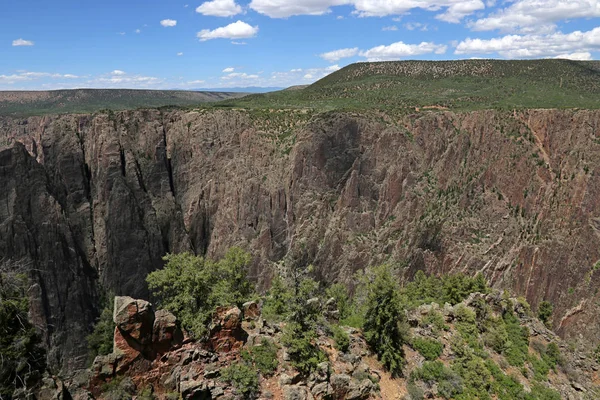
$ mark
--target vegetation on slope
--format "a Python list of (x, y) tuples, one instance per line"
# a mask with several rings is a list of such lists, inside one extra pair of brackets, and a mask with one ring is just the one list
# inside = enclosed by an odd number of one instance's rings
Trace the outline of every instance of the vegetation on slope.
[(38, 383), (45, 366), (45, 353), (41, 345), (41, 338), (28, 319), (28, 301), (26, 292), (27, 280), (25, 276), (0, 272), (0, 399), (11, 399), (15, 390), (30, 388)]
[(115, 89), (75, 89), (71, 90), (43, 91), (38, 92), (24, 91), (0, 91), (0, 115), (28, 116), (55, 113), (88, 113), (95, 112), (105, 109), (117, 110), (171, 106), (190, 106), (212, 101), (216, 101), (243, 96), (241, 93), (213, 92), (175, 91)]
[(535, 60), (513, 61), (489, 60), (463, 60), (459, 61), (418, 61), (359, 63), (350, 65), (301, 90), (276, 92), (217, 103), (217, 107), (269, 108), (307, 108), (323, 110), (338, 109), (369, 109), (392, 110), (429, 107), (464, 110), (498, 108), (503, 109), (526, 108), (600, 108), (600, 63), (563, 60)]

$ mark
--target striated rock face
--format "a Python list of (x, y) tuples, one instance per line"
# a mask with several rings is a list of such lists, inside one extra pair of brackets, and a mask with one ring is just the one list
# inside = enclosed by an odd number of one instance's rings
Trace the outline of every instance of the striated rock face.
[(333, 113), (314, 115), (306, 111), (172, 111), (145, 110), (106, 114), (50, 116), (0, 120), (0, 267), (27, 270), (32, 280), (31, 315), (36, 324), (44, 331), (51, 365), (70, 370), (84, 365), (85, 337), (98, 313), (99, 290), (109, 290), (118, 295), (148, 298), (145, 275), (162, 266), (161, 257), (168, 252), (190, 251), (207, 256), (220, 256), (230, 245), (242, 245), (256, 256), (252, 273), (263, 286), (268, 285), (276, 261), (315, 265), (317, 278), (351, 284), (353, 272), (369, 264), (396, 261), (406, 264), (403, 278), (408, 279), (420, 268), (433, 273), (482, 272), (494, 286), (525, 296), (535, 310), (542, 299), (554, 303), (553, 325), (563, 337), (595, 345), (600, 323), (598, 306), (600, 239), (600, 112), (579, 110), (534, 110), (509, 113), (490, 111), (457, 113), (427, 112), (404, 115)]

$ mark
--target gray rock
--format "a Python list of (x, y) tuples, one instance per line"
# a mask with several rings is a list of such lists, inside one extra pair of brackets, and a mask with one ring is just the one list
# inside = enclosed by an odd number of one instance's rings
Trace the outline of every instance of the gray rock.
[(304, 386), (292, 386), (288, 385), (283, 387), (283, 400), (310, 400), (310, 393), (308, 389)]

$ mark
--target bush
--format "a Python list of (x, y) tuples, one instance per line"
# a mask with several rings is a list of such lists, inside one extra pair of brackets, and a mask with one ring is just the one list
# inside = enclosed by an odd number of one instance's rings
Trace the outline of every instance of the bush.
[(546, 301), (542, 301), (539, 306), (538, 311), (538, 317), (544, 324), (548, 325), (548, 323), (551, 317), (553, 312), (553, 308), (552, 304)]
[(513, 366), (522, 367), (527, 359), (529, 344), (529, 330), (525, 327), (521, 327), (518, 320), (512, 312), (506, 312), (503, 318), (505, 322), (507, 334), (509, 339), (506, 344), (506, 348), (504, 354), (509, 364)]
[(271, 340), (263, 339), (259, 345), (253, 346), (251, 349), (242, 351), (242, 358), (246, 361), (251, 363), (265, 376), (271, 375), (276, 371), (278, 366), (277, 347)]
[(561, 354), (560, 355), (560, 350), (557, 344), (553, 342), (552, 342), (547, 345), (546, 351), (545, 358), (547, 362), (553, 369), (555, 368), (557, 364), (562, 364), (563, 360)]
[(11, 399), (15, 389), (23, 387), (31, 387), (41, 378), (41, 374), (45, 367), (45, 352), (41, 345), (41, 339), (36, 330), (28, 320), (29, 307), (25, 288), (28, 286), (26, 276), (0, 272), (0, 399)]
[(367, 298), (365, 319), (363, 332), (367, 342), (375, 352), (383, 366), (394, 376), (400, 376), (404, 362), (404, 355), (403, 344), (407, 342), (408, 332), (404, 310), (401, 300), (398, 286), (389, 266), (384, 266), (372, 268), (370, 279), (363, 283), (366, 287)]
[(306, 376), (316, 369), (319, 363), (327, 360), (327, 357), (315, 343), (317, 337), (316, 328), (318, 318), (321, 316), (318, 308), (307, 306), (307, 301), (314, 297), (318, 288), (318, 284), (313, 280), (309, 278), (300, 279), (300, 273), (295, 273), (294, 286), (292, 301), (290, 303), (290, 310), (287, 324), (284, 329), (281, 341), (286, 348), (289, 355), (291, 364), (302, 374)]
[(331, 328), (333, 334), (333, 338), (335, 342), (335, 346), (338, 351), (345, 353), (348, 351), (350, 344), (350, 338), (347, 332), (338, 325), (333, 325)]
[(103, 301), (104, 306), (91, 334), (87, 336), (89, 360), (90, 364), (94, 360), (96, 356), (110, 354), (113, 350), (113, 342), (115, 327), (113, 320), (113, 306), (114, 296), (109, 296)]
[(483, 341), (485, 345), (493, 349), (496, 353), (502, 354), (506, 349), (506, 345), (509, 339), (504, 320), (500, 318), (496, 318), (492, 317), (487, 319), (485, 325), (485, 331), (483, 334)]
[(257, 372), (253, 367), (244, 362), (238, 362), (226, 368), (221, 371), (221, 379), (226, 382), (234, 386), (239, 393), (242, 394), (245, 399), (251, 399), (255, 397), (259, 390), (259, 381)]
[(339, 313), (339, 319), (343, 320), (350, 317), (352, 310), (352, 306), (350, 297), (346, 286), (342, 284), (337, 283), (329, 287), (326, 291), (326, 296), (329, 298), (334, 298), (336, 302)]
[(289, 316), (290, 310), (290, 304), (293, 297), (293, 293), (287, 286), (282, 278), (278, 274), (272, 281), (270, 289), (265, 297), (262, 312), (265, 319), (278, 322), (283, 320)]
[(247, 274), (251, 256), (238, 248), (233, 248), (228, 251), (223, 259), (215, 261), (192, 255), (188, 253), (167, 255), (163, 258), (167, 263), (164, 269), (150, 273), (147, 278), (149, 288), (156, 299), (159, 307), (164, 308), (174, 313), (187, 331), (195, 337), (199, 337), (206, 333), (206, 327), (216, 306), (233, 305), (241, 306), (253, 293), (253, 287), (247, 278)]
[(423, 271), (418, 271), (415, 276), (414, 281), (408, 284), (403, 291), (407, 296), (410, 304), (416, 306), (423, 304), (428, 304), (434, 302), (439, 304), (443, 304), (447, 302), (453, 305), (460, 303), (472, 293), (478, 292), (485, 293), (489, 293), (489, 288), (482, 274), (478, 274), (473, 278), (460, 274), (444, 276), (439, 278), (434, 276), (427, 276)]
[(433, 339), (419, 338), (414, 338), (411, 343), (412, 347), (416, 350), (426, 359), (432, 361), (437, 359), (442, 354), (443, 348), (443, 344)]
[(438, 395), (446, 399), (450, 399), (463, 392), (463, 388), (462, 379), (455, 372), (448, 368), (441, 361), (426, 361), (421, 368), (418, 368), (411, 373), (411, 381), (418, 380), (422, 381), (431, 386), (437, 382)]
[(449, 326), (445, 322), (443, 315), (439, 311), (433, 310), (427, 315), (423, 318), (421, 322), (421, 326), (432, 326), (432, 332), (437, 336), (443, 331), (449, 331)]

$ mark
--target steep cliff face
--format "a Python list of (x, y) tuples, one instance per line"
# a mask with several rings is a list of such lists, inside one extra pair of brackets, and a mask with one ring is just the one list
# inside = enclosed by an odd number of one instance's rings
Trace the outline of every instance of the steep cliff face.
[(492, 284), (525, 296), (535, 309), (542, 299), (555, 304), (554, 326), (563, 337), (596, 345), (599, 318), (597, 300), (600, 248), (600, 111), (537, 110), (509, 113), (490, 111), (460, 113), (428, 112), (392, 116), (373, 112), (313, 114), (307, 111), (275, 111), (211, 110), (162, 112), (153, 110), (108, 114), (31, 117), (27, 119), (0, 119), (0, 256), (2, 267), (25, 266), (35, 284), (31, 291), (33, 319), (46, 331), (54, 365), (71, 369), (84, 364), (82, 338), (94, 319), (100, 289), (144, 299), (148, 294), (143, 280), (148, 272), (160, 267), (164, 253), (186, 251), (217, 257), (233, 244), (248, 248), (255, 256), (254, 278), (267, 285), (277, 260), (315, 265), (318, 278), (352, 283), (353, 273), (371, 263), (404, 262), (406, 280), (420, 269), (435, 273), (482, 271)]

